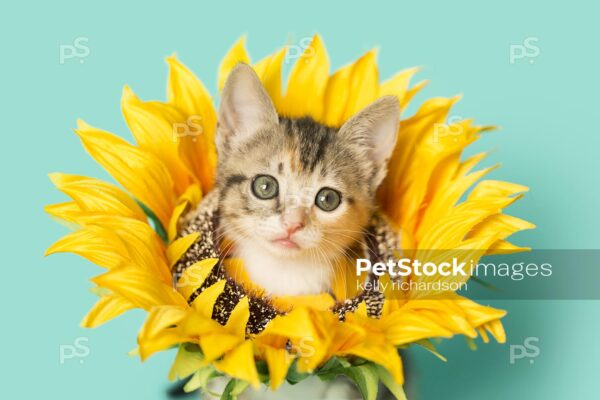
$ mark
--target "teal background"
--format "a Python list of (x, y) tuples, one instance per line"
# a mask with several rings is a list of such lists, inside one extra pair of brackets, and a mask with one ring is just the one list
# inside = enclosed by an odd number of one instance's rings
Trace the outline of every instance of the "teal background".
[[(600, 248), (600, 187), (598, 183), (600, 135), (597, 122), (600, 60), (598, 53), (598, 7), (590, 1), (531, 2), (505, 1), (489, 4), (481, 2), (368, 1), (230, 2), (173, 1), (101, 2), (94, 4), (78, 1), (2, 2), (0, 21), (2, 51), (1, 84), (2, 262), (2, 381), (0, 395), (3, 399), (55, 398), (66, 399), (165, 399), (166, 376), (173, 354), (159, 354), (143, 364), (126, 353), (135, 347), (136, 333), (144, 313), (132, 312), (92, 331), (77, 326), (94, 301), (87, 280), (102, 270), (73, 255), (60, 255), (45, 259), (42, 252), (67, 230), (43, 214), (43, 205), (64, 200), (47, 179), (48, 172), (59, 171), (108, 178), (86, 154), (72, 131), (77, 118), (130, 138), (120, 112), (121, 88), (127, 83), (144, 99), (163, 99), (167, 69), (163, 58), (176, 51), (215, 94), (216, 71), (222, 56), (241, 34), (247, 33), (249, 53), (257, 60), (284, 44), (319, 32), (324, 39), (335, 68), (378, 46), (381, 78), (415, 64), (424, 67), (417, 77), (432, 82), (414, 101), (409, 113), (427, 97), (465, 94), (453, 114), (500, 126), (502, 130), (487, 134), (469, 152), (495, 149), (485, 164), (504, 163), (490, 176), (529, 185), (532, 191), (509, 211), (538, 224), (537, 230), (515, 236), (517, 244), (549, 248)], [(598, 302), (566, 301), (516, 301), (493, 303), (510, 311), (504, 321), (509, 343), (480, 345), (478, 351), (470, 351), (461, 336), (443, 343), (439, 349), (449, 360), (445, 364), (421, 349), (410, 350), (408, 360), (411, 399), (593, 399), (600, 390), (598, 375), (600, 311)], [(509, 364), (509, 344), (522, 344), (526, 337), (539, 337), (540, 354), (532, 365), (525, 359)], [(59, 64), (59, 47), (81, 36), (89, 38), (90, 55), (81, 63), (75, 58)], [(538, 57), (509, 63), (510, 44), (521, 44), (527, 37), (538, 37)], [(90, 355), (59, 362), (59, 345), (73, 343), (77, 337), (87, 337)]]

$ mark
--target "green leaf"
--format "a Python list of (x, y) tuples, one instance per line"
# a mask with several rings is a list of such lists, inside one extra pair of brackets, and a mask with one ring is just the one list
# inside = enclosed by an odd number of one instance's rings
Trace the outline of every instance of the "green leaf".
[(223, 392), (220, 398), (222, 400), (237, 400), (237, 396), (241, 394), (250, 384), (247, 382), (235, 379), (231, 379), (228, 383)]
[(258, 373), (259, 379), (261, 383), (268, 384), (270, 377), (267, 363), (263, 360), (259, 360), (254, 364), (256, 364), (256, 368)]
[(333, 356), (323, 365), (316, 371), (317, 374), (322, 372), (325, 373), (331, 370), (340, 366), (340, 363), (338, 357), (334, 356)]
[(172, 381), (176, 379), (183, 379), (191, 375), (203, 367), (204, 365), (203, 357), (201, 353), (196, 351), (191, 351), (184, 345), (180, 345), (177, 355), (169, 372), (168, 379)]
[(286, 377), (286, 381), (292, 385), (296, 384), (310, 376), (310, 374), (306, 373), (302, 373), (298, 372), (297, 367), (297, 360), (298, 362), (297, 358), (292, 364), (289, 369)]
[(344, 374), (346, 369), (352, 365), (349, 362), (343, 358), (339, 358), (334, 356), (328, 360), (325, 364), (315, 371), (315, 373), (321, 380), (325, 381), (330, 380), (334, 378), (339, 375)]
[(378, 377), (387, 388), (394, 396), (396, 400), (407, 400), (404, 390), (402, 385), (397, 383), (393, 378), (389, 372), (383, 367), (379, 365), (375, 365)]
[(213, 366), (207, 366), (198, 370), (194, 373), (189, 381), (185, 384), (184, 388), (184, 392), (189, 393), (194, 391), (200, 388), (206, 390), (207, 385), (211, 378), (218, 375)]
[(137, 201), (138, 204), (142, 209), (152, 224), (155, 230), (158, 235), (163, 241), (163, 242), (168, 243), (168, 237), (167, 233), (162, 224), (156, 215), (146, 206), (142, 202)]
[(340, 358), (336, 357), (336, 358), (340, 364), (343, 368), (348, 368), (352, 366), (352, 365), (348, 360), (344, 358)]
[(326, 372), (329, 370), (336, 368), (341, 368), (339, 367), (346, 368), (347, 368), (353, 365), (346, 359), (342, 357), (333, 356), (322, 366), (317, 370), (320, 371)]
[(366, 363), (359, 366), (353, 366), (344, 370), (344, 373), (355, 382), (364, 400), (376, 400), (377, 396), (379, 376), (376, 367), (373, 363)]

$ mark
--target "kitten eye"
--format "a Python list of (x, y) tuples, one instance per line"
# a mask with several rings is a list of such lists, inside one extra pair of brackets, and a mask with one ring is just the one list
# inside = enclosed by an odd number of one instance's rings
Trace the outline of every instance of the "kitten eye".
[(341, 194), (337, 191), (333, 189), (325, 187), (325, 188), (320, 189), (316, 196), (315, 200), (315, 204), (321, 209), (328, 212), (335, 210), (339, 206), (341, 202)]
[(265, 200), (272, 199), (278, 195), (278, 184), (277, 180), (273, 177), (269, 175), (257, 175), (252, 182), (252, 191), (255, 196), (260, 199)]

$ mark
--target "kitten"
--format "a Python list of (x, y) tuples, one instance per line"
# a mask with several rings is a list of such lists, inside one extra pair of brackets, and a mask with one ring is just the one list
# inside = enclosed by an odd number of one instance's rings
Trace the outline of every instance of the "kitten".
[(375, 207), (375, 193), (386, 173), (386, 165), (396, 142), (400, 112), (397, 98), (390, 96), (382, 97), (355, 115), (338, 129), (319, 124), (309, 117), (294, 119), (278, 115), (272, 102), (252, 68), (244, 64), (237, 64), (228, 78), (222, 93), (216, 136), (218, 163), (215, 189), (221, 218), (219, 234), (231, 242), (230, 255), (241, 258), (251, 280), (273, 295), (314, 294), (330, 290), (333, 270), (337, 259), (346, 255), (361, 240), (363, 231)]

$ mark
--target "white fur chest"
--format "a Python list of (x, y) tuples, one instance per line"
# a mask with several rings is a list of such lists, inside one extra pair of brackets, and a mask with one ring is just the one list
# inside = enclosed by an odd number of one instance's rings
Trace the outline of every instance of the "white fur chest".
[(330, 290), (332, 266), (330, 261), (319, 259), (314, 255), (300, 255), (296, 257), (278, 257), (257, 247), (251, 243), (238, 243), (235, 255), (244, 261), (244, 266), (251, 280), (266, 290), (271, 295), (296, 295), (315, 294)]

